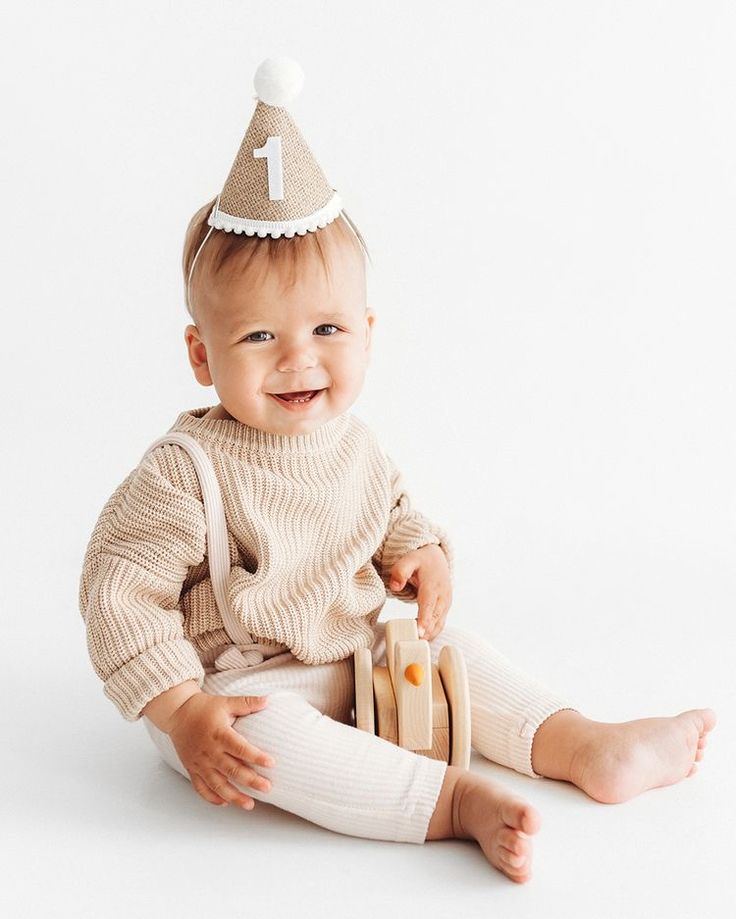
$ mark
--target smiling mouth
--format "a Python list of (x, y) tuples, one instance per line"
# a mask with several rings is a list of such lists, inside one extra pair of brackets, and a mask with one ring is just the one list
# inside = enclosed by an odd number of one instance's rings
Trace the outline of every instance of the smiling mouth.
[(317, 394), (324, 390), (321, 389), (317, 390), (286, 393), (272, 393), (273, 396), (281, 401), (289, 403), (302, 403), (311, 401)]

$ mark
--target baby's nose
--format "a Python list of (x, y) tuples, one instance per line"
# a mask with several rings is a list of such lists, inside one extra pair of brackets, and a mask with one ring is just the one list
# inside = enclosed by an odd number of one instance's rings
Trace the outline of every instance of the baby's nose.
[(310, 350), (295, 348), (284, 354), (279, 362), (278, 367), (279, 371), (285, 373), (300, 373), (315, 366), (316, 360)]

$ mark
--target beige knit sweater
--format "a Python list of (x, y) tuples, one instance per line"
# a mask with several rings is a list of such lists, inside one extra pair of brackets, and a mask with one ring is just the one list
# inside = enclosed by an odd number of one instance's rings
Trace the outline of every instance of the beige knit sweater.
[[(412, 508), (401, 475), (366, 424), (348, 411), (306, 435), (272, 434), (232, 420), (204, 418), (209, 406), (182, 412), (169, 430), (188, 432), (203, 446), (213, 464), (224, 501), (231, 569), (228, 585), (229, 604), (256, 641), (312, 665), (342, 659), (373, 643), (373, 628), (387, 597), (390, 568), (403, 554), (427, 544), (440, 544), (453, 571), (452, 549), (445, 532)], [(166, 444), (153, 448), (113, 492), (98, 517), (85, 554), (79, 589), (80, 611), (85, 622), (89, 657), (106, 693), (127, 720), (136, 721), (147, 703), (164, 691), (193, 677), (201, 687), (205, 674), (215, 672), (216, 657), (231, 646), (215, 601), (206, 558), (206, 528), (202, 493), (192, 461), (182, 446)], [(409, 584), (395, 596), (407, 602), (416, 600), (416, 590)]]

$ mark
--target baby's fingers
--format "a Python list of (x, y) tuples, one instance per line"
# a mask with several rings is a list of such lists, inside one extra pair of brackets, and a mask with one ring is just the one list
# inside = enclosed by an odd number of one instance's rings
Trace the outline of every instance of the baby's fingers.
[(243, 765), (242, 761), (231, 756), (225, 752), (216, 765), (219, 771), (227, 777), (230, 781), (243, 786), (247, 786), (260, 791), (267, 792), (271, 790), (271, 780), (260, 774), (253, 769)]
[(208, 802), (220, 806), (228, 804), (223, 798), (213, 792), (200, 776), (190, 773), (191, 782), (193, 787), (198, 794)]
[(227, 733), (224, 746), (228, 753), (247, 764), (256, 764), (268, 767), (274, 766), (275, 762), (272, 757), (249, 742), (233, 728)]
[(209, 769), (203, 776), (205, 782), (211, 792), (216, 796), (226, 802), (234, 803), (248, 810), (252, 810), (255, 805), (254, 799), (248, 795), (240, 791), (229, 781), (227, 777), (217, 770), (213, 769)]

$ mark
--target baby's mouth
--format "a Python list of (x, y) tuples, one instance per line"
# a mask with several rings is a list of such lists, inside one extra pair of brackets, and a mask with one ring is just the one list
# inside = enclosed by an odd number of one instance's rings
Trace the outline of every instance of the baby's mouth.
[(282, 401), (289, 402), (307, 402), (312, 400), (312, 399), (323, 390), (314, 390), (308, 391), (286, 393), (273, 393), (274, 396)]

